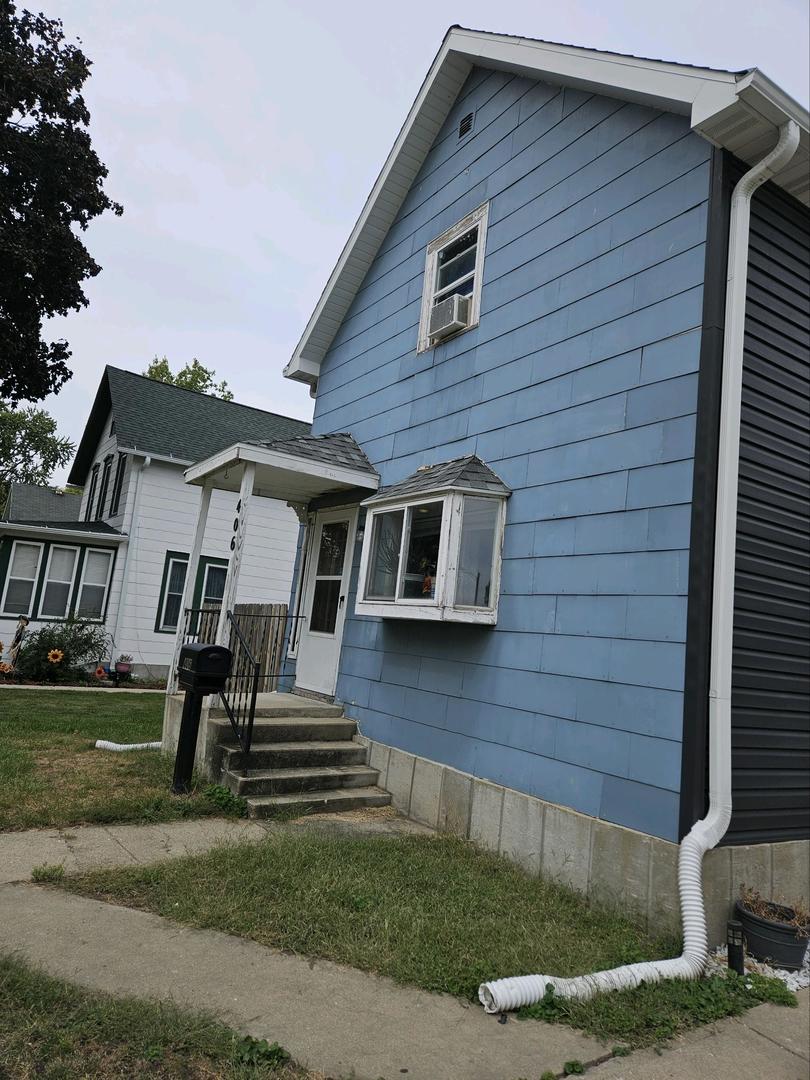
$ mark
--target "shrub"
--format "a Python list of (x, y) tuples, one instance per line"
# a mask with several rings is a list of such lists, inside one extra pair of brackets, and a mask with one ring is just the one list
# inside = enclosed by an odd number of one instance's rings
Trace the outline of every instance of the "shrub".
[(70, 619), (43, 628), (30, 634), (25, 638), (17, 663), (17, 670), (21, 677), (37, 681), (64, 682), (87, 678), (86, 666), (97, 662), (108, 651), (108, 636), (102, 627), (97, 624)]

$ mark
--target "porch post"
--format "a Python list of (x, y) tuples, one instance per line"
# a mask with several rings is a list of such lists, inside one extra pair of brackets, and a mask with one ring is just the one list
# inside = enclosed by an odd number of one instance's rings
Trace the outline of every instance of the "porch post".
[(229, 561), (220, 613), (216, 640), (217, 644), (227, 646), (230, 637), (226, 612), (233, 609), (236, 600), (239, 576), (245, 539), (248, 507), (253, 490), (255, 474), (255, 462), (245, 462), (243, 470), (233, 536), (231, 540), (231, 555)]
[(206, 480), (202, 489), (194, 538), (187, 568), (170, 670), (167, 679), (167, 696), (177, 692), (177, 671), (180, 651), (184, 642), (185, 630), (185, 610), (191, 605), (206, 528), (211, 496), (213, 488), (211, 481)]

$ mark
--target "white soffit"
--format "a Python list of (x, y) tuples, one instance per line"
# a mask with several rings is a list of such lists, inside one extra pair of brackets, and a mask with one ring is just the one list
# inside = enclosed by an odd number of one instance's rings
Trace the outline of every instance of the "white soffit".
[(287, 377), (312, 384), (317, 380), (322, 361), (410, 187), (473, 66), (512, 71), (521, 76), (642, 103), (652, 107), (689, 116), (693, 130), (752, 165), (776, 143), (778, 127), (791, 118), (801, 127), (800, 147), (791, 164), (773, 181), (806, 205), (810, 205), (810, 149), (808, 112), (756, 69), (735, 73), (453, 27), (449, 30), (289, 363), (283, 371)]

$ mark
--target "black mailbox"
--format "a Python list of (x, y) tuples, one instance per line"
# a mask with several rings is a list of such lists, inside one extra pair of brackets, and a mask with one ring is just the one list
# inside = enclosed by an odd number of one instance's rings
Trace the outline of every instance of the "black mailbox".
[(232, 657), (229, 649), (223, 646), (201, 643), (190, 643), (182, 646), (178, 666), (178, 680), (180, 688), (195, 693), (216, 693), (223, 689), (230, 673)]

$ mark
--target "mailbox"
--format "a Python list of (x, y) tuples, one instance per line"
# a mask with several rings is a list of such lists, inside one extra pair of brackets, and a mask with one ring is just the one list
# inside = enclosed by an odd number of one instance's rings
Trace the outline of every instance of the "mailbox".
[(178, 666), (178, 681), (180, 689), (200, 694), (217, 693), (223, 689), (230, 673), (232, 657), (229, 649), (223, 646), (201, 643), (191, 643), (182, 646)]

